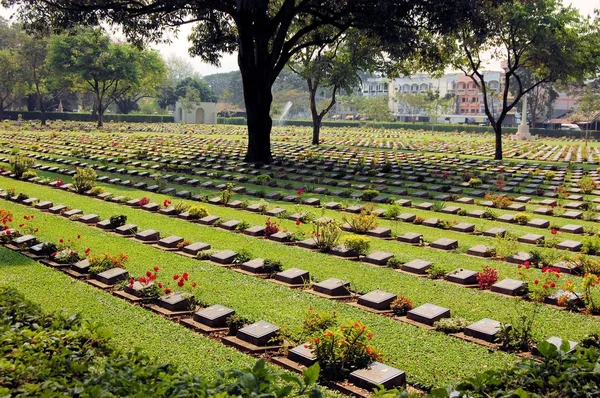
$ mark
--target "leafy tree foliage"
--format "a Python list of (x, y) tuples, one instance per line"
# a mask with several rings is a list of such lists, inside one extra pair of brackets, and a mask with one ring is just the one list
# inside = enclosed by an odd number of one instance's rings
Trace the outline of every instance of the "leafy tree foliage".
[(368, 1), (358, 0), (335, 1), (311, 0), (218, 1), (202, 0), (191, 2), (156, 0), (137, 2), (126, 0), (102, 0), (91, 2), (87, 0), (1, 0), (4, 6), (18, 5), (18, 17), (30, 29), (41, 31), (56, 30), (82, 25), (90, 26), (105, 23), (121, 25), (126, 36), (137, 44), (160, 40), (166, 31), (185, 24), (194, 23), (193, 30), (189, 37), (192, 44), (189, 53), (218, 66), (221, 53), (238, 52), (238, 62), (242, 78), (249, 131), (246, 162), (272, 162), (270, 137), (272, 122), (269, 114), (273, 98), (271, 90), (276, 79), (291, 58), (305, 48), (333, 44), (350, 28), (360, 29), (366, 36), (379, 38), (391, 56), (406, 55), (406, 49), (421, 53), (425, 59), (428, 46), (422, 45), (424, 40), (433, 40), (456, 29), (464, 19), (471, 17), (472, 0), (408, 0), (400, 2), (391, 0)]
[(187, 90), (190, 88), (197, 92), (201, 101), (204, 102), (217, 102), (218, 98), (212, 89), (204, 80), (193, 77), (186, 77), (178, 82), (174, 87), (162, 89), (158, 97), (159, 106), (165, 108), (168, 106), (174, 106), (179, 99), (186, 97)]
[[(292, 60), (290, 68), (307, 82), (310, 102), (310, 111), (313, 123), (312, 145), (319, 145), (321, 121), (336, 104), (336, 96), (339, 91), (351, 92), (362, 84), (358, 71), (372, 71), (383, 63), (382, 51), (377, 51), (378, 45), (376, 40), (363, 36), (357, 30), (350, 30), (342, 36), (334, 44), (317, 47), (308, 47), (297, 53)], [(319, 106), (317, 102), (317, 93), (320, 88), (325, 88), (331, 91), (331, 98)]]
[[(502, 125), (508, 113), (518, 104), (522, 97), (541, 85), (559, 80), (565, 81), (580, 80), (597, 70), (599, 50), (598, 44), (598, 29), (594, 30), (588, 20), (582, 18), (574, 8), (564, 6), (557, 0), (515, 0), (507, 2), (484, 2), (481, 6), (476, 8), (472, 19), (463, 25), (453, 37), (449, 37), (444, 42), (441, 53), (452, 54), (451, 62), (473, 80), (484, 96), (485, 112), (495, 132), (496, 138), (495, 159), (502, 159)], [(492, 60), (505, 61), (503, 79), (506, 83), (500, 97), (502, 108), (499, 114), (495, 114), (489, 105), (488, 98), (495, 94), (489, 88), (483, 71), (486, 67), (486, 57), (491, 53)], [(531, 72), (532, 78), (525, 82), (520, 72), (526, 69)]]
[(57, 35), (52, 38), (49, 47), (49, 64), (60, 75), (78, 82), (80, 86), (94, 93), (99, 127), (103, 126), (103, 115), (110, 104), (140, 82), (140, 72), (137, 57), (139, 51), (130, 46), (111, 43), (110, 39), (100, 29), (78, 29), (73, 35)]

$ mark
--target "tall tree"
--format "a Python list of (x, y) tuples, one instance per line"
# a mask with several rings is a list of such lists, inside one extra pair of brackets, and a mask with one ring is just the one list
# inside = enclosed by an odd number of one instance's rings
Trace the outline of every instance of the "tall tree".
[(192, 88), (198, 92), (201, 99), (205, 102), (217, 102), (218, 98), (211, 88), (203, 79), (191, 77), (186, 77), (177, 83), (175, 87), (171, 90), (162, 90), (158, 97), (158, 102), (161, 107), (164, 108), (168, 106), (174, 106), (178, 100), (186, 95), (188, 88)]
[(582, 115), (586, 119), (585, 136), (585, 146), (587, 146), (589, 133), (589, 130), (591, 126), (591, 122), (597, 118), (600, 111), (600, 94), (593, 89), (591, 85), (586, 85), (582, 94), (578, 102), (578, 113)]
[(23, 45), (18, 49), (23, 76), (28, 89), (37, 102), (36, 106), (40, 113), (41, 126), (46, 124), (46, 113), (48, 108), (58, 104), (58, 98), (64, 93), (73, 87), (73, 81), (61, 74), (56, 74), (50, 66), (47, 57), (48, 38), (26, 36), (23, 40)]
[(17, 101), (23, 98), (26, 93), (26, 86), (19, 57), (16, 51), (8, 49), (0, 49), (0, 118), (3, 118), (3, 112), (8, 109)]
[(388, 96), (375, 96), (373, 97), (366, 97), (361, 103), (359, 109), (360, 113), (375, 121), (384, 122), (388, 122), (393, 119), (393, 115), (389, 107), (389, 103)]
[(394, 100), (398, 102), (401, 107), (403, 108), (403, 112), (412, 115), (418, 115), (423, 112), (424, 112), (428, 103), (426, 94), (422, 93), (405, 93), (399, 92), (395, 94)]
[(78, 29), (75, 34), (54, 36), (50, 42), (48, 60), (52, 68), (60, 75), (79, 81), (81, 85), (94, 94), (98, 128), (103, 126), (103, 116), (106, 110), (117, 98), (139, 82), (140, 71), (136, 58), (136, 50), (130, 46), (111, 43), (109, 38), (100, 29)]
[(291, 57), (306, 48), (334, 43), (351, 26), (363, 30), (364, 34), (379, 37), (386, 44), (410, 43), (417, 51), (422, 33), (417, 28), (427, 28), (428, 35), (447, 33), (460, 25), (462, 20), (469, 18), (473, 0), (379, 0), (374, 2), (361, 0), (246, 0), (198, 0), (193, 2), (166, 0), (133, 1), (122, 0), (1, 0), (4, 6), (19, 5), (18, 16), (31, 29), (68, 28), (78, 24), (97, 25), (103, 22), (121, 25), (127, 37), (137, 43), (161, 40), (165, 31), (186, 24), (195, 24), (189, 38), (192, 43), (189, 54), (200, 57), (204, 61), (218, 65), (222, 53), (238, 52), (238, 61), (243, 83), (248, 126), (248, 142), (246, 162), (272, 162), (270, 138), (272, 122), (269, 114), (272, 100), (272, 85)]
[[(454, 67), (458, 68), (473, 80), (483, 95), (485, 112), (495, 133), (495, 159), (502, 159), (502, 125), (508, 113), (518, 104), (522, 97), (528, 94), (538, 86), (559, 80), (568, 81), (574, 79), (580, 80), (588, 74), (596, 70), (598, 60), (597, 31), (593, 31), (588, 20), (583, 19), (575, 9), (563, 6), (559, 0), (514, 0), (500, 3), (489, 2), (487, 6), (478, 8), (478, 13), (458, 30), (455, 36), (456, 41), (444, 41), (453, 49), (445, 48), (443, 52), (454, 55), (451, 60)], [(493, 112), (489, 105), (489, 98), (496, 93), (490, 90), (483, 71), (486, 67), (489, 54), (493, 60), (502, 61), (504, 70), (503, 76), (504, 86), (500, 96), (502, 107), (499, 113)], [(532, 77), (529, 82), (524, 81), (520, 72), (525, 69), (530, 70)]]
[[(310, 109), (313, 126), (312, 145), (319, 145), (321, 121), (336, 104), (336, 96), (339, 91), (351, 92), (361, 85), (361, 81), (358, 72), (363, 71), (370, 72), (375, 70), (378, 66), (382, 66), (383, 60), (382, 52), (377, 50), (377, 41), (361, 35), (357, 30), (350, 30), (341, 36), (336, 43), (318, 47), (308, 47), (297, 53), (290, 63), (290, 69), (303, 78), (307, 82), (309, 97)], [(324, 88), (331, 92), (331, 97), (318, 104), (318, 91)]]
[(159, 54), (155, 51), (145, 51), (133, 50), (137, 52), (136, 60), (139, 71), (139, 78), (134, 81), (129, 82), (129, 86), (128, 90), (119, 93), (114, 99), (120, 113), (124, 114), (128, 114), (136, 109), (139, 101), (144, 98), (151, 98), (157, 95), (160, 87), (165, 78), (165, 66), (163, 61)]

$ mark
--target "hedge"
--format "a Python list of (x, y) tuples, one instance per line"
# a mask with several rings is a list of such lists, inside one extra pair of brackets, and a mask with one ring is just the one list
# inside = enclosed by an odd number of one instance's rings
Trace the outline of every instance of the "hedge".
[(244, 117), (218, 117), (217, 122), (217, 124), (241, 125), (246, 125), (248, 120)]
[[(105, 122), (113, 121), (118, 122), (129, 122), (152, 123), (169, 123), (174, 122), (174, 117), (170, 115), (151, 115), (133, 114), (129, 115), (121, 114), (105, 114), (103, 118)], [(96, 122), (96, 117), (88, 113), (52, 112), (46, 112), (46, 120), (82, 121), (89, 122)], [(3, 119), (18, 120), (18, 116), (21, 115), (23, 120), (41, 120), (41, 112), (17, 111), (5, 111), (1, 114)]]

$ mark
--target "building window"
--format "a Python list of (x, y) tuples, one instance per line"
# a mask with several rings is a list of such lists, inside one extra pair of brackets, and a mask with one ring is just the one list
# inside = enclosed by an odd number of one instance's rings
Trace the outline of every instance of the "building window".
[(464, 97), (462, 97), (461, 102), (464, 102), (462, 103), (466, 102), (466, 98)]

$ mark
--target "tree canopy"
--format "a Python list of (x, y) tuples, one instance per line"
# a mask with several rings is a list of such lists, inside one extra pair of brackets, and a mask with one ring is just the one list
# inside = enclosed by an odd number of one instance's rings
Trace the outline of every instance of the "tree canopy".
[(304, 49), (333, 43), (350, 28), (360, 29), (364, 35), (378, 38), (392, 56), (399, 54), (406, 55), (406, 49), (426, 55), (429, 47), (423, 43), (453, 31), (470, 17), (475, 0), (379, 0), (375, 1), (353, 0), (265, 0), (261, 1), (199, 0), (194, 2), (167, 0), (132, 1), (126, 0), (1, 0), (4, 6), (18, 5), (18, 17), (28, 28), (40, 31), (57, 30), (83, 25), (92, 26), (104, 23), (120, 25), (128, 39), (138, 44), (162, 40), (164, 32), (185, 24), (194, 24), (190, 39), (191, 45), (189, 53), (218, 66), (221, 54), (237, 52), (244, 90), (244, 96), (248, 119), (248, 145), (246, 160), (252, 162), (270, 162), (272, 158), (270, 144), (272, 121), (269, 114), (272, 100), (271, 87), (290, 59)]
[[(453, 66), (461, 70), (474, 81), (484, 97), (485, 112), (496, 134), (496, 146), (495, 159), (502, 159), (502, 125), (508, 113), (518, 104), (522, 97), (541, 85), (559, 80), (564, 81), (580, 80), (597, 71), (600, 47), (598, 45), (598, 30), (592, 28), (589, 20), (582, 18), (574, 8), (563, 6), (559, 0), (514, 0), (487, 7), (478, 7), (470, 20), (458, 29), (454, 35), (447, 36), (440, 53), (451, 54), (450, 60)], [(488, 98), (496, 93), (490, 89), (484, 73), (490, 53), (492, 60), (503, 61), (503, 76), (504, 84), (503, 91), (499, 93), (502, 109), (500, 113), (494, 113), (489, 105)], [(523, 79), (523, 70), (529, 70), (531, 79)]]

